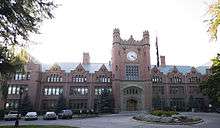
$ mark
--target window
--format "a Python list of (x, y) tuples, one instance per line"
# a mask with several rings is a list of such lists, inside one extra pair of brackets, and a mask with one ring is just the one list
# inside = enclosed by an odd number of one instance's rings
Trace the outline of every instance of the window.
[(23, 73), (19, 72), (17, 72), (14, 76), (14, 80), (30, 80), (31, 78), (30, 72)]
[(95, 95), (101, 95), (105, 90), (105, 88), (107, 92), (112, 93), (112, 88), (110, 87), (95, 87)]
[(126, 65), (126, 74), (125, 72), (126, 76), (126, 80), (139, 80), (139, 70), (137, 65)]
[(137, 95), (141, 94), (142, 91), (140, 91), (142, 90), (136, 87), (128, 87), (130, 88), (126, 88), (124, 91), (124, 95)]
[(164, 86), (153, 86), (153, 94), (164, 94)]
[(162, 77), (158, 76), (153, 76), (152, 79), (152, 83), (162, 83)]
[(47, 77), (47, 82), (62, 82), (62, 77), (57, 74), (51, 74), (51, 75)]
[(182, 86), (170, 86), (170, 94), (184, 94), (184, 87)]
[(89, 92), (88, 87), (70, 87), (70, 95), (77, 96), (87, 96), (88, 94), (88, 90)]
[(170, 82), (173, 83), (182, 83), (182, 79), (179, 77), (175, 76), (171, 78), (170, 77)]
[(12, 94), (19, 94), (20, 92), (20, 90), (21, 86), (25, 86), (27, 85), (9, 85), (8, 89), (8, 93), (9, 95)]
[(189, 86), (189, 93), (192, 94), (199, 94), (200, 92), (200, 90), (198, 86)]
[(87, 107), (88, 103), (87, 105), (88, 100), (84, 99), (73, 99), (75, 100), (70, 100), (69, 103), (71, 109), (79, 109), (84, 110), (82, 109), (87, 109)]
[(54, 109), (56, 107), (57, 101), (58, 100), (43, 100), (42, 103), (42, 107), (41, 105), (42, 109)]
[(74, 76), (73, 76), (72, 80), (74, 81), (72, 82), (81, 83), (86, 82), (87, 78), (86, 80), (86, 76), (82, 75), (76, 75)]
[(61, 95), (63, 92), (63, 88), (61, 87), (46, 87), (43, 89), (44, 93), (42, 94), (47, 95)]
[(170, 107), (173, 108), (178, 109), (176, 110), (181, 110), (185, 109), (185, 103), (183, 98), (174, 98), (170, 99)]
[(106, 75), (99, 75), (98, 79), (97, 77), (97, 82), (108, 83), (112, 82), (111, 81), (111, 78)]
[(20, 100), (7, 100), (6, 106), (4, 106), (8, 109), (14, 109), (18, 108), (18, 101)]
[(200, 82), (200, 78), (196, 77), (191, 77), (190, 79), (189, 77), (189, 82), (192, 83), (196, 83)]

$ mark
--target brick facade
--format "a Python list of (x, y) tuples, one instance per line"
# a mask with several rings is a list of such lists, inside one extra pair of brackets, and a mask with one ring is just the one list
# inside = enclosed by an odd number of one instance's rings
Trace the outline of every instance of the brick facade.
[(196, 68), (188, 66), (174, 66), (166, 65), (165, 60), (165, 56), (162, 56), (162, 66), (158, 67), (151, 65), (150, 58), (150, 44), (149, 39), (150, 39), (148, 31), (143, 32), (143, 39), (136, 41), (132, 36), (127, 40), (121, 39), (119, 29), (114, 29), (113, 33), (112, 56), (111, 62), (106, 64), (90, 63), (90, 58), (88, 53), (84, 53), (83, 59), (83, 63), (63, 63), (51, 65), (39, 64), (31, 61), (25, 66), (26, 74), (22, 74), (16, 73), (12, 80), (8, 81), (10, 89), (6, 106), (11, 109), (16, 108), (18, 102), (19, 96), (17, 92), (20, 86), (26, 87), (29, 95), (36, 110), (44, 110), (55, 109), (57, 100), (61, 94), (66, 98), (67, 103), (71, 109), (82, 110), (96, 110), (96, 102), (103, 89), (106, 88), (113, 94), (114, 102), (114, 111), (129, 111), (150, 110), (156, 108), (160, 108), (169, 107), (181, 110), (187, 110), (187, 106), (191, 97), (194, 101), (195, 107), (201, 110), (206, 108), (209, 100), (199, 92), (199, 82), (202, 81), (203, 77), (208, 75), (204, 72), (208, 67), (200, 67)]

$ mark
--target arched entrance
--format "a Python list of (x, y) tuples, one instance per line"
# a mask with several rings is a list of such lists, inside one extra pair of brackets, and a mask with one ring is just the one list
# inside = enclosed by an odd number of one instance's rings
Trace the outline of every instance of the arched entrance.
[(137, 111), (137, 102), (138, 104), (137, 100), (132, 99), (128, 99), (130, 100), (127, 100), (127, 106), (126, 107), (127, 111)]
[(143, 92), (142, 88), (140, 88), (136, 86), (131, 86), (124, 88), (122, 91), (121, 100), (122, 98), (121, 102), (122, 100), (121, 105), (121, 109), (124, 111), (136, 111), (143, 110)]

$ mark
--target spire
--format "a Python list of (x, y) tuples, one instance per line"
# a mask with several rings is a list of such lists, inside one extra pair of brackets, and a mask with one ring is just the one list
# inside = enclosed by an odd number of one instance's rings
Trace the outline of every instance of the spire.
[(156, 49), (157, 61), (157, 66), (158, 68), (160, 63), (159, 62), (159, 56), (158, 43), (158, 38), (156, 36)]

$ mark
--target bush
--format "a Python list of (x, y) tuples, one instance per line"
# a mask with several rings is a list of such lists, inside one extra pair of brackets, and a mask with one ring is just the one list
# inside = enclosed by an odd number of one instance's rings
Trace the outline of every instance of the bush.
[(152, 115), (159, 116), (163, 116), (170, 117), (170, 116), (178, 114), (177, 112), (173, 111), (167, 111), (159, 110), (155, 110), (151, 112)]
[(4, 117), (4, 110), (0, 110), (0, 119), (1, 121)]

